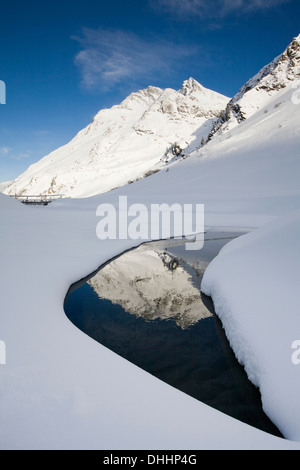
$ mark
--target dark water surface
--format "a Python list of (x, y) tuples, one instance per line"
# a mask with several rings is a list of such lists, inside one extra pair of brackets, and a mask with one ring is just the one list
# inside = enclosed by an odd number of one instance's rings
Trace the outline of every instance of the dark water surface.
[(67, 316), (78, 328), (103, 345), (160, 379), (193, 397), (233, 417), (260, 429), (281, 437), (283, 436), (263, 412), (259, 391), (250, 383), (244, 370), (237, 361), (229, 345), (220, 321), (214, 312), (212, 300), (200, 293), (200, 285), (205, 268), (225, 244), (241, 233), (219, 232), (210, 231), (205, 235), (204, 249), (197, 251), (186, 251), (184, 241), (163, 241), (146, 244), (122, 255), (101, 269), (88, 280), (82, 281), (72, 286), (66, 298), (64, 307)]

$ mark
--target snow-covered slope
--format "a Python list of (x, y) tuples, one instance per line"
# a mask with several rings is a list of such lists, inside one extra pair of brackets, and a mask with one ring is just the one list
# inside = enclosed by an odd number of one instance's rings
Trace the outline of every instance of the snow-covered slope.
[(276, 97), (279, 99), (285, 92), (285, 91), (296, 79), (300, 78), (300, 34), (292, 40), (292, 41), (282, 54), (277, 57), (269, 64), (264, 67), (240, 89), (238, 93), (230, 100), (222, 116), (214, 122), (214, 127), (209, 137), (211, 139), (216, 132), (220, 133), (225, 132), (250, 117), (255, 113), (265, 107)]
[(3, 192), (7, 186), (11, 183), (11, 181), (7, 181), (5, 182), (0, 182), (0, 192)]
[(159, 169), (164, 163), (180, 154), (188, 154), (201, 144), (202, 137), (206, 138), (212, 126), (212, 122), (226, 106), (228, 98), (205, 88), (191, 78), (184, 82), (180, 90), (167, 89), (163, 90), (152, 86), (132, 94), (119, 105), (99, 112), (91, 124), (77, 134), (72, 141), (42, 159), (33, 165), (6, 188), (5, 194), (62, 194), (66, 197), (85, 197), (104, 192), (142, 177), (153, 169)]

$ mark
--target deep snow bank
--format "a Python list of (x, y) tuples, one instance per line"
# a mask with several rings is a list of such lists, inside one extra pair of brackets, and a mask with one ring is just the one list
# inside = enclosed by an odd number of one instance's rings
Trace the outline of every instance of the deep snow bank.
[(201, 288), (205, 294), (212, 296), (217, 314), (221, 318), (228, 337), (238, 359), (244, 366), (251, 381), (260, 388), (265, 412), (287, 438), (300, 441), (300, 366), (291, 359), (294, 352), (292, 346), (295, 341), (300, 339), (299, 288), (300, 272), (300, 210), (281, 218), (226, 245), (208, 267), (203, 278)]

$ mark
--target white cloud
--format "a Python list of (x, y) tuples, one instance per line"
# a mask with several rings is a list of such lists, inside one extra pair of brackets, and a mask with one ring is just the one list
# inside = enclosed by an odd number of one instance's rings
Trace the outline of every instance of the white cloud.
[(4, 147), (0, 147), (0, 153), (1, 155), (5, 155), (9, 154), (9, 153), (12, 149), (9, 147), (8, 147), (2, 146)]
[(165, 11), (177, 16), (196, 16), (200, 18), (218, 19), (234, 13), (241, 14), (245, 14), (251, 12), (255, 12), (264, 10), (268, 10), (274, 7), (290, 2), (292, 0), (214, 0), (216, 1), (200, 0), (150, 0), (150, 4), (158, 11)]
[(0, 155), (5, 156), (12, 160), (18, 160), (18, 161), (29, 158), (31, 155), (31, 151), (29, 150), (25, 151), (27, 152), (22, 152), (16, 153), (13, 148), (5, 146), (1, 147), (0, 148)]
[(21, 160), (29, 158), (31, 156), (31, 152), (29, 151), (26, 153), (21, 153), (14, 155), (13, 159), (14, 158), (16, 160)]
[(93, 88), (98, 87), (102, 89), (109, 89), (124, 81), (129, 81), (138, 82), (139, 79), (145, 78), (149, 81), (154, 78), (157, 73), (164, 75), (170, 74), (173, 67), (183, 58), (189, 56), (195, 52), (195, 48), (171, 44), (167, 42), (155, 40), (149, 41), (141, 38), (133, 33), (120, 30), (90, 29), (85, 27), (82, 37), (74, 37), (80, 43), (81, 49), (75, 58), (75, 62), (81, 71), (84, 85), (88, 88)]

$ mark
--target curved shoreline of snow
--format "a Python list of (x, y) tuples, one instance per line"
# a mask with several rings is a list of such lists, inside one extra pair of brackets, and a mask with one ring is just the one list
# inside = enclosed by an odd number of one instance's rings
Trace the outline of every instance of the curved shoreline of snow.
[(239, 361), (244, 366), (250, 380), (260, 389), (264, 411), (287, 438), (300, 441), (300, 428), (299, 424), (300, 410), (299, 400), (300, 390), (300, 366), (292, 362), (292, 343), (300, 337), (300, 316), (295, 307), (298, 303), (298, 285), (300, 277), (300, 210), (280, 218), (226, 245), (208, 267), (202, 280), (201, 289), (205, 294), (212, 297), (217, 315), (221, 318), (226, 334)]
[(2, 449), (233, 449), (300, 449), (300, 444), (274, 437), (228, 417), (161, 382), (100, 345), (74, 327), (64, 314), (63, 303), (68, 288), (74, 281), (83, 277), (110, 258), (138, 243), (131, 241), (101, 243), (95, 236), (95, 212), (96, 200), (61, 202), (45, 208), (24, 206), (0, 194), (1, 212), (1, 243), (6, 248), (1, 254), (1, 283), (4, 294), (1, 298), (1, 340), (5, 341), (7, 349), (7, 364), (0, 366), (0, 414), (1, 418), (0, 445)]

